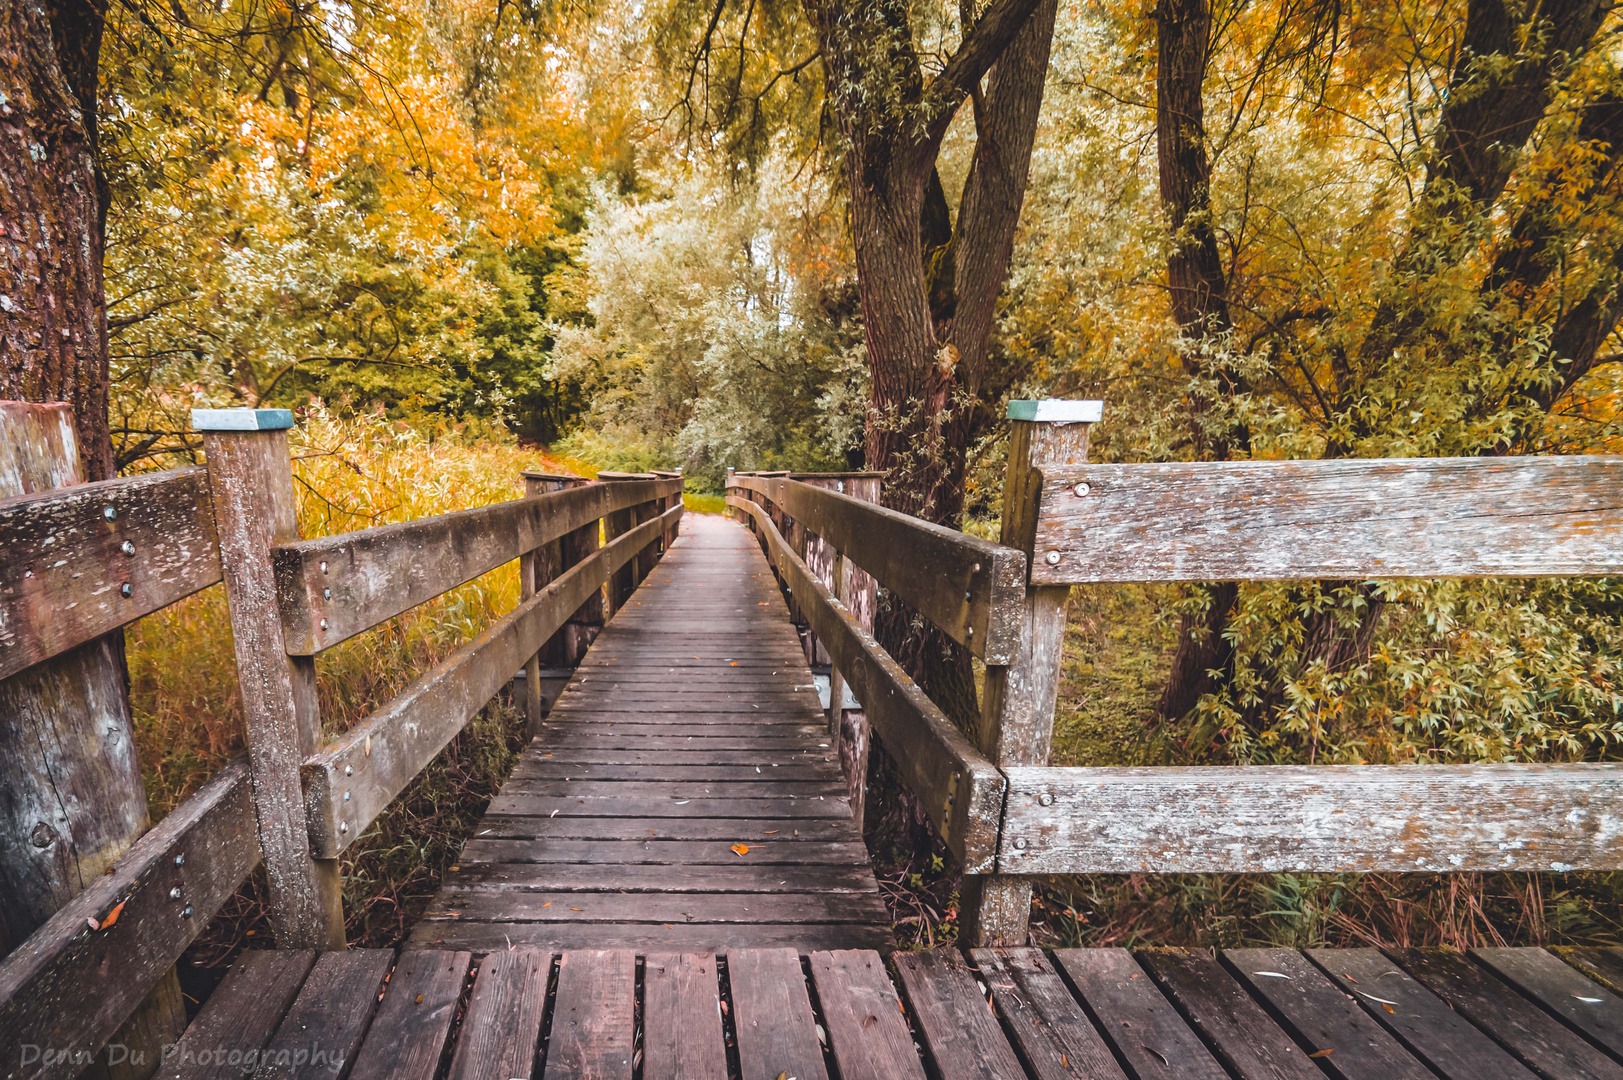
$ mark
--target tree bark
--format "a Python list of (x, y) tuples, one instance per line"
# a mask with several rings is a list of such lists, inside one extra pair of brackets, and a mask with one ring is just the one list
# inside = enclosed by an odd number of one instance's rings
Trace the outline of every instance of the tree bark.
[(10, 3), (0, 13), (0, 114), (0, 227), (7, 242), (0, 246), (0, 398), (39, 402), (66, 401), (73, 405), (83, 476), (90, 481), (110, 478), (115, 472), (108, 417), (108, 335), (103, 278), (105, 191), (96, 163), (96, 71), (105, 10), (97, 0), (57, 0), (51, 3)]

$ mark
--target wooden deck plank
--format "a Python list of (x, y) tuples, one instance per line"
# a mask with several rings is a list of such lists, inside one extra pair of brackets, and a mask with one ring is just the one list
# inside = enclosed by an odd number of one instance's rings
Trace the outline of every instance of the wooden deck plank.
[(926, 1075), (913, 1046), (913, 1037), (895, 990), (887, 976), (882, 957), (873, 950), (812, 951), (809, 961), (822, 1015), (842, 1080), (925, 1080)]
[(1228, 1080), (1227, 1074), (1128, 952), (1123, 949), (1076, 949), (1055, 951), (1054, 958), (1135, 1080)]
[(313, 950), (257, 950), (242, 953), (156, 1074), (164, 1080), (224, 1080), (243, 1076), (245, 1068), (249, 1071), (283, 1020), (317, 958)]
[(509, 889), (533, 892), (657, 892), (804, 893), (815, 889), (825, 894), (876, 894), (878, 889), (871, 874), (851, 865), (817, 866), (793, 862), (767, 865), (687, 864), (681, 877), (673, 879), (668, 864), (616, 865), (611, 863), (517, 864), (513, 863), (461, 864), (458, 888), (463, 892), (481, 889)]
[(919, 953), (898, 953), (893, 960), (916, 1026), (940, 1080), (1026, 1080), (1026, 1075), (978, 982), (961, 956), (953, 950), (943, 949)]
[(644, 971), (642, 1079), (647, 1080), (727, 1080), (727, 1058), (722, 1029), (716, 956), (703, 953), (652, 953), (646, 957)]
[(998, 949), (973, 949), (969, 954), (986, 982), (1000, 1015), (1004, 1018), (1017, 1050), (1035, 1080), (1073, 1080), (1080, 1075), (1093, 1080), (1126, 1080), (1126, 1076), (1107, 1045), (1043, 953), (1033, 948)]
[(1349, 949), (1345, 950), (1308, 950), (1307, 955), (1348, 995), (1354, 999), (1413, 1054), (1448, 1080), (1477, 1080), (1484, 1076), (1502, 1077), (1506, 1080), (1534, 1080), (1534, 1076), (1483, 1032), (1420, 984), (1376, 949)]
[(543, 1080), (630, 1080), (633, 1074), (635, 975), (635, 955), (625, 950), (574, 950), (565, 952), (559, 960), (558, 982)]
[(1623, 998), (1590, 980), (1546, 950), (1538, 948), (1478, 948), (1471, 955), (1519, 990), (1616, 1057), (1623, 1057)]
[(391, 949), (359, 949), (320, 954), (293, 1004), (266, 1049), (256, 1080), (341, 1080), (369, 1028), (380, 991), (395, 957)]
[(403, 954), (390, 976), (386, 992), (357, 1057), (349, 1080), (433, 1080), (460, 1000), (471, 957), (466, 951), (424, 951)]
[(1241, 981), (1248, 984), (1271, 1008), (1280, 1021), (1310, 1056), (1316, 1056), (1325, 1071), (1342, 1080), (1429, 1080), (1434, 1074), (1413, 1057), (1396, 1039), (1298, 951), (1285, 949), (1245, 949), (1225, 951), (1222, 959)]
[(1452, 1008), (1486, 1031), (1546, 1080), (1623, 1080), (1623, 1067), (1574, 1033), (1527, 998), (1461, 954), (1412, 949), (1393, 952), (1393, 959)]
[[(545, 893), (505, 889), (457, 890), (442, 890), (424, 916), (425, 921), (625, 923), (631, 921), (682, 923), (755, 923), (788, 921), (814, 923), (872, 923), (889, 918), (878, 893), (789, 893), (665, 892), (631, 893), (614, 891)], [(686, 872), (686, 868), (666, 868), (674, 878)]]
[(621, 923), (490, 923), (444, 921), (421, 925), (404, 946), (407, 950), (456, 948), (479, 954), (512, 947), (535, 946), (561, 950), (600, 948), (646, 951), (724, 951), (728, 949), (793, 947), (802, 950), (893, 949), (894, 940), (889, 926), (858, 923), (821, 924), (809, 923), (673, 923), (643, 922)]
[(1613, 947), (1567, 947), (1556, 950), (1557, 955), (1580, 971), (1587, 977), (1603, 985), (1615, 993), (1623, 993), (1623, 948)]
[(1157, 948), (1141, 951), (1136, 958), (1211, 1047), (1222, 1062), (1239, 1080), (1320, 1080), (1323, 1074), (1297, 1045), (1207, 950)]
[(451, 1080), (528, 1080), (532, 1075), (542, 1023), (553, 956), (548, 950), (517, 949), (491, 953), (480, 965), (459, 1031), (449, 1076)]
[(828, 1080), (822, 1052), (798, 954), (795, 948), (735, 949), (727, 953), (728, 970), (741, 1080), (774, 1080), (792, 1075), (800, 1080)]

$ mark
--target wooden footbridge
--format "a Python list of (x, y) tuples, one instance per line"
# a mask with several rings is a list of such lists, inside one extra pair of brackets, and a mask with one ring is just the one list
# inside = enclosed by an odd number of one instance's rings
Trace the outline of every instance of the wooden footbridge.
[[(1623, 952), (1616, 950), (1053, 950), (1027, 943), (1032, 882), (1047, 874), (1623, 869), (1623, 784), (1613, 764), (1270, 768), (1067, 768), (1048, 765), (1066, 595), (1074, 582), (1623, 574), (1623, 459), (1601, 457), (1139, 465), (1088, 464), (1085, 450), (1098, 403), (1014, 403), (1001, 542), (978, 540), (877, 506), (878, 476), (731, 475), (728, 519), (682, 516), (680, 475), (527, 476), (524, 499), (330, 538), (298, 537), (284, 412), (199, 412), (208, 467), (76, 484), (66, 412), (13, 406), (0, 509), (0, 903), (11, 948), (0, 964), (0, 1076), (218, 1077), (874, 1080), (975, 1079), (1623, 1078)], [(530, 744), (402, 950), (346, 950), (339, 886), (345, 852), (477, 712), (514, 685), (527, 713)], [(250, 751), (150, 830), (143, 807), (111, 637), (126, 623), (222, 580), (229, 600)], [(349, 732), (327, 737), (313, 693), (316, 654), (515, 558), (524, 594), (519, 606)], [(887, 755), (964, 872), (959, 948), (897, 952), (859, 828), (869, 750)], [(968, 648), (984, 666), (981, 723), (962, 732), (906, 676), (869, 632), (878, 588)], [(188, 1023), (173, 967), (211, 917), (263, 863), (276, 947), (244, 953)], [(543, 668), (573, 672), (555, 701), (542, 685)]]

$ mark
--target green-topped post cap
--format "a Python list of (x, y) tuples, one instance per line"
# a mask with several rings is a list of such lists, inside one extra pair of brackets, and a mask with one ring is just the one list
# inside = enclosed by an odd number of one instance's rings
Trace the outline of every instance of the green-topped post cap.
[(289, 409), (260, 409), (238, 408), (234, 409), (194, 409), (191, 413), (191, 425), (193, 430), (203, 432), (270, 431), (288, 429), (294, 427), (294, 417)]
[(1104, 404), (1103, 400), (1069, 400), (1059, 399), (1025, 400), (1010, 400), (1007, 411), (1007, 417), (1012, 420), (1066, 423), (1095, 423), (1101, 421)]

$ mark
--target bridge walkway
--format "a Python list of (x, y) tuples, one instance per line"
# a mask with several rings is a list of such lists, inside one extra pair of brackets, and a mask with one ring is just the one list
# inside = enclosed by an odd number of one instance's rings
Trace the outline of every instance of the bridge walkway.
[(770, 568), (753, 536), (741, 526), (712, 515), (688, 515), (679, 539), (602, 631), (469, 841), (407, 947), (483, 952), (514, 947), (719, 951), (787, 945), (802, 950), (893, 947), (890, 923), (855, 822), (807, 662)]

